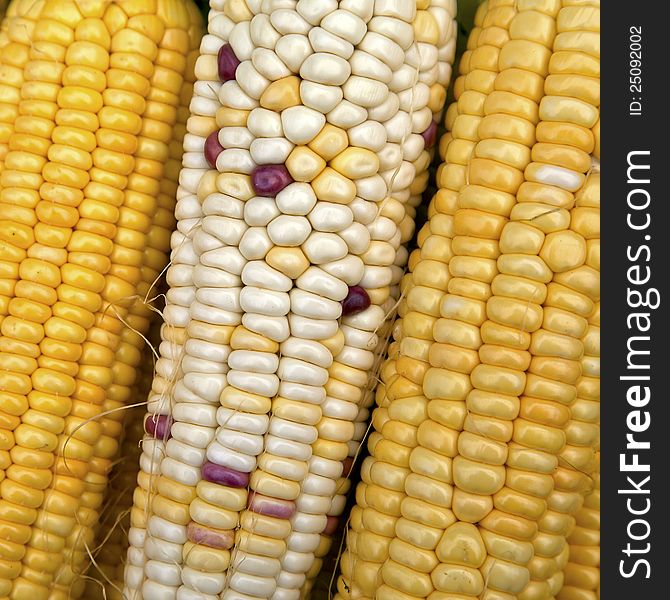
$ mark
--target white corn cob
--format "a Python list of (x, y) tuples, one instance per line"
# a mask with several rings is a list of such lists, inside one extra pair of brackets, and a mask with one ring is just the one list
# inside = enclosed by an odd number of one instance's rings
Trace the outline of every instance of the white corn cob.
[[(268, 0), (249, 2), (226, 0), (211, 3), (209, 34), (203, 39), (184, 155), (167, 300), (164, 335), (148, 412), (161, 415), (159, 433), (172, 435), (168, 442), (146, 435), (131, 525), (126, 584), (128, 597), (163, 598), (297, 598), (313, 567), (328, 513), (341, 510), (341, 500), (332, 501), (346, 460), (365, 430), (366, 408), (368, 377), (383, 322), (393, 307), (407, 254), (399, 244), (412, 238), (414, 209), (425, 186), (430, 155), (423, 147), (435, 134), (434, 116), (439, 118), (454, 48), (454, 2), (402, 2), (394, 0), (355, 2)], [(363, 300), (362, 311), (340, 319), (342, 306)]]

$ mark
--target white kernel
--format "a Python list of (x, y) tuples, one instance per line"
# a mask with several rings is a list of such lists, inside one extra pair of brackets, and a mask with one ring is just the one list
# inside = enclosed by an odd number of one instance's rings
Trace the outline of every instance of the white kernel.
[[(309, 31), (308, 37), (313, 48), (316, 53), (327, 53), (341, 58), (346, 61), (350, 58), (354, 51), (354, 47), (351, 43), (332, 33), (320, 27), (315, 27)], [(338, 84), (328, 81), (332, 85), (338, 85)]]
[(293, 106), (282, 111), (281, 118), (285, 137), (291, 142), (298, 145), (307, 144), (320, 132), (324, 125), (326, 120), (324, 115), (310, 108), (303, 106)]
[(218, 442), (225, 447), (240, 453), (252, 456), (258, 456), (263, 450), (263, 436), (233, 430), (226, 427), (220, 427), (217, 431), (216, 437)]
[(270, 16), (271, 22), (273, 26), (281, 35), (298, 34), (307, 34), (311, 28), (310, 22), (308, 22), (294, 10), (288, 9), (279, 9), (273, 11)]
[(250, 146), (250, 150), (251, 157), (255, 163), (260, 165), (269, 164), (284, 164), (294, 147), (294, 145), (287, 139), (283, 137), (269, 138), (268, 137), (255, 139)]
[(331, 319), (336, 320), (340, 317), (342, 309), (341, 303), (331, 300), (310, 292), (297, 288), (293, 288), (289, 294), (291, 303), (291, 311), (296, 314), (307, 317), (317, 319)]
[(281, 342), (288, 338), (290, 334), (290, 330), (288, 320), (286, 316), (278, 317), (273, 317), (255, 313), (245, 313), (242, 318), (242, 323), (247, 329), (264, 336), (274, 341)]
[(250, 456), (222, 446), (218, 441), (214, 441), (207, 447), (207, 458), (211, 461), (219, 465), (245, 473), (251, 473), (256, 467), (257, 461), (255, 456)]
[(338, 235), (330, 233), (315, 232), (311, 233), (303, 245), (302, 248), (305, 254), (312, 264), (318, 265), (343, 258), (347, 255), (348, 249), (346, 243)]
[(368, 117), (367, 110), (364, 108), (344, 99), (333, 109), (327, 115), (327, 119), (329, 123), (346, 130), (365, 121)]
[(283, 292), (289, 291), (292, 287), (292, 281), (287, 276), (271, 267), (263, 261), (250, 261), (244, 268), (242, 274), (242, 281), (245, 285), (263, 287), (261, 288)]
[[(329, 350), (321, 343), (311, 340), (307, 340), (295, 337), (290, 337), (281, 344), (280, 351), (281, 355), (300, 359), (317, 365), (328, 369), (332, 364), (333, 358)], [(293, 288), (292, 293), (295, 292), (297, 288)]]
[(306, 35), (298, 34), (290, 34), (280, 38), (275, 47), (275, 51), (279, 57), (293, 73), (299, 73), (304, 60), (313, 53), (312, 47)]
[(347, 79), (351, 73), (351, 69), (348, 62), (341, 57), (323, 52), (318, 52), (307, 57), (303, 63), (300, 70), (301, 78), (329, 85), (342, 85)]
[(324, 264), (320, 267), (325, 271), (343, 281), (349, 286), (358, 285), (364, 272), (365, 266), (362, 260), (357, 256), (351, 254), (347, 254), (343, 257)]
[(252, 56), (252, 62), (257, 72), (270, 81), (275, 81), (284, 77), (291, 75), (291, 71), (277, 55), (272, 50), (265, 48), (256, 48)]
[(289, 295), (285, 292), (279, 292), (252, 286), (243, 287), (240, 297), (241, 308), (246, 312), (275, 317), (280, 317), (289, 313), (290, 307), (290, 300)]
[[(247, 119), (247, 128), (253, 136), (265, 138), (283, 137), (283, 130), (280, 115), (273, 111), (259, 107), (251, 111)], [(225, 130), (230, 128), (223, 128)]]
[(314, 26), (318, 25), (325, 16), (337, 9), (338, 2), (335, 0), (298, 0), (296, 7), (296, 11), (307, 21)]
[(338, 86), (326, 85), (305, 80), (300, 83), (300, 93), (301, 99), (304, 105), (321, 113), (325, 114), (331, 111), (343, 98), (343, 90)]
[(308, 238), (312, 231), (312, 227), (309, 221), (303, 216), (285, 215), (280, 215), (267, 225), (267, 232), (270, 239), (275, 245), (289, 247), (300, 246)]

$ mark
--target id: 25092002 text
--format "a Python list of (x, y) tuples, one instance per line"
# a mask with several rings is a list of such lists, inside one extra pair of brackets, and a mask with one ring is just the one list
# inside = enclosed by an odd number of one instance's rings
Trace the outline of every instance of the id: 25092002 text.
[(642, 116), (642, 110), (642, 26), (630, 26), (629, 31), (629, 92), (631, 95), (631, 100), (629, 103), (629, 114), (632, 116)]

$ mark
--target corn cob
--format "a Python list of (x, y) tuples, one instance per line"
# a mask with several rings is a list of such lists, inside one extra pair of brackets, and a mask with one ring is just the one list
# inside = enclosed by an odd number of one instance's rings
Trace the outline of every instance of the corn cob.
[[(177, 111), (177, 123), (172, 132), (172, 140), (169, 146), (170, 157), (165, 167), (165, 177), (160, 182), (160, 188), (156, 187), (157, 211), (144, 253), (141, 285), (138, 289), (139, 300), (132, 305), (128, 323), (134, 328), (124, 330), (126, 350), (125, 354), (139, 358), (146, 343), (144, 337), (137, 334), (143, 332), (140, 323), (132, 323), (133, 316), (146, 319), (156, 307), (150, 309), (144, 302), (159, 294), (155, 285), (167, 260), (166, 250), (169, 245), (169, 238), (174, 228), (174, 206), (189, 104), (193, 89), (194, 65), (201, 36), (201, 18), (193, 4), (188, 4), (192, 13), (190, 30), (191, 52), (186, 58), (186, 72), (184, 84), (179, 91), (180, 105)], [(118, 598), (123, 587), (123, 565), (118, 565), (118, 558), (127, 552), (127, 527), (122, 531), (116, 530), (111, 534), (118, 543), (123, 538), (121, 551), (108, 537), (106, 531), (101, 532), (100, 539), (105, 541), (96, 559), (98, 570), (106, 575), (104, 587), (107, 598)], [(128, 493), (122, 498), (113, 490), (109, 490), (109, 499), (114, 501), (116, 509), (109, 518), (112, 524), (116, 523), (115, 515), (122, 511), (130, 511), (134, 484), (127, 488), (128, 480), (136, 480), (138, 464), (135, 458), (122, 451), (120, 455), (124, 467), (123, 490)], [(111, 386), (105, 406), (105, 411), (113, 411), (129, 401), (129, 374), (126, 370), (119, 370), (115, 378), (115, 385)], [(138, 406), (123, 420), (141, 433), (129, 438), (125, 445), (132, 451), (142, 437), (144, 409)], [(131, 402), (141, 402), (150, 388), (153, 362), (147, 364), (150, 369), (148, 386), (142, 387), (133, 395)], [(88, 585), (87, 598), (101, 597), (103, 587), (97, 581)], [(123, 346), (117, 350), (117, 360), (122, 362)], [(160, 336), (157, 331), (149, 340), (159, 340)], [(172, 53), (164, 50), (166, 57)]]
[(594, 489), (586, 497), (583, 506), (576, 512), (576, 526), (569, 535), (568, 540), (570, 545), (569, 556), (569, 561), (564, 570), (564, 587), (557, 593), (556, 600), (599, 600), (600, 596), (600, 476), (598, 472), (594, 477)]
[[(131, 401), (130, 396), (135, 377), (135, 368), (139, 363), (146, 343), (145, 336), (155, 309), (147, 304), (158, 291), (151, 291), (167, 260), (167, 251), (172, 230), (176, 188), (183, 135), (179, 127), (174, 127), (176, 113), (179, 108), (188, 105), (192, 85), (185, 84), (177, 74), (182, 72), (186, 61), (186, 79), (192, 81), (194, 56), (201, 37), (200, 16), (194, 4), (188, 4), (191, 14), (191, 26), (188, 30), (192, 54), (183, 56), (182, 46), (185, 41), (183, 31), (167, 30), (158, 46), (157, 66), (150, 81), (151, 86), (142, 130), (137, 141), (148, 149), (136, 161), (135, 172), (131, 174), (122, 210), (132, 211), (141, 202), (149, 203), (146, 211), (153, 211), (151, 229), (145, 231), (145, 240), (126, 253), (126, 264), (121, 266), (125, 279), (137, 282), (137, 296), (124, 303), (127, 311), (124, 320), (127, 326), (120, 333), (112, 375), (112, 384), (108, 387), (100, 422), (103, 435), (94, 449), (94, 457), (100, 460), (97, 475), (103, 478), (95, 487), (89, 486), (96, 505), (101, 504), (107, 470), (116, 454), (126, 412), (121, 409)], [(67, 589), (76, 573), (83, 569), (81, 557), (75, 565), (67, 565), (57, 578), (58, 584)], [(89, 529), (82, 530), (75, 544), (74, 552), (85, 551), (93, 532)], [(165, 163), (161, 170), (163, 177), (149, 177), (158, 168), (158, 163)], [(69, 597), (75, 598), (80, 595), (71, 589)], [(131, 266), (141, 258), (141, 267)], [(88, 564), (87, 551), (83, 561)], [(137, 396), (135, 402), (141, 402), (141, 396)], [(83, 587), (80, 579), (79, 590)]]
[(148, 410), (159, 415), (146, 436), (131, 525), (126, 581), (128, 597), (195, 598), (298, 598), (308, 574), (314, 575), (315, 556), (352, 439), (366, 427), (352, 424), (361, 412), (379, 329), (392, 305), (407, 254), (398, 245), (411, 237), (413, 209), (427, 180), (415, 175), (431, 162), (425, 148), (434, 136), (433, 113), (440, 113), (450, 69), (438, 55), (453, 52), (453, 3), (422, 3), (362, 2), (263, 1), (246, 4), (232, 1), (211, 2), (208, 36), (203, 39), (185, 149), (172, 258), (164, 336)]
[[(139, 462), (138, 485), (133, 496), (128, 535), (129, 548), (124, 573), (124, 597), (129, 598), (142, 598), (141, 590), (144, 578), (143, 567), (147, 561), (162, 556), (162, 547), (169, 548), (164, 542), (153, 542), (151, 531), (147, 537), (147, 526), (150, 495), (154, 494), (159, 484), (177, 494), (181, 493), (183, 487), (173, 479), (161, 476), (157, 482), (154, 476), (160, 473), (160, 462), (167, 437), (165, 418), (159, 414), (155, 399), (168, 392), (175, 376), (168, 357), (177, 357), (182, 353), (189, 305), (193, 300), (192, 273), (192, 237), (198, 225), (199, 202), (195, 195), (205, 169), (196, 167), (186, 168), (180, 173), (175, 212), (178, 226), (171, 239), (172, 251), (170, 259), (171, 265), (167, 272), (168, 291), (163, 316), (165, 322), (161, 330), (160, 356), (149, 396), (149, 413), (143, 420), (150, 435), (145, 434)], [(216, 86), (216, 81), (206, 82), (198, 75), (196, 62), (196, 80), (190, 106), (192, 114), (188, 119), (183, 142), (185, 151), (184, 166), (188, 164), (189, 140), (204, 139), (215, 127), (213, 102), (206, 97), (198, 99), (203, 93), (211, 95), (210, 86)], [(218, 39), (210, 34), (202, 38), (201, 53), (216, 54), (218, 47)], [(195, 218), (184, 219), (193, 209), (194, 202), (198, 209)], [(217, 44), (216, 48), (212, 51), (212, 42)], [(197, 429), (186, 433), (197, 433)], [(213, 16), (210, 10), (210, 22)]]
[[(18, 110), (18, 104), (20, 100), (20, 90), (23, 83), (23, 69), (28, 59), (28, 53), (36, 18), (41, 12), (44, 2), (38, 1), (25, 0), (20, 2), (12, 2), (2, 23), (0, 34), (0, 67), (1, 71), (0, 84), (0, 173), (2, 172), (10, 135), (14, 130), (16, 120), (19, 115)], [(3, 311), (0, 315), (6, 314), (6, 306)]]
[[(536, 376), (535, 384), (541, 383), (543, 378), (575, 385), (570, 391), (573, 400), (562, 418), (566, 444), (558, 454), (558, 468), (551, 474), (555, 485), (547, 498), (547, 510), (538, 523), (538, 533), (533, 541), (534, 557), (529, 566), (531, 581), (520, 597), (524, 600), (554, 597), (563, 585), (563, 570), (570, 551), (565, 538), (574, 525), (574, 513), (583, 501), (582, 496), (591, 486), (591, 475), (595, 469), (595, 451), (599, 444), (599, 376), (600, 186), (599, 163), (587, 155), (599, 156), (597, 134), (593, 145), (575, 153), (575, 139), (567, 141), (571, 146), (559, 146), (565, 140), (541, 138), (556, 128), (556, 121), (571, 122), (572, 126), (589, 126), (584, 117), (595, 109), (592, 126), (596, 129), (600, 99), (599, 70), (589, 64), (599, 60), (599, 9), (594, 6), (571, 6), (562, 9), (557, 18), (555, 54), (549, 64), (544, 103), (552, 103), (560, 110), (560, 103), (575, 105), (575, 117), (557, 115), (556, 109), (536, 126), (538, 142), (533, 149), (533, 161), (526, 170), (536, 169), (536, 181), (540, 181), (539, 170), (554, 150), (560, 159), (559, 166), (577, 173), (586, 171), (586, 178), (575, 195), (573, 207), (562, 205), (548, 217), (555, 222), (550, 224), (540, 256), (554, 273), (543, 307), (544, 323), (534, 334), (530, 348), (533, 358), (528, 372)], [(535, 399), (521, 397), (521, 410), (523, 418), (539, 405)], [(566, 290), (573, 296), (565, 302)], [(534, 224), (545, 216), (534, 216)], [(558, 327), (557, 317), (564, 322)]]
[[(446, 113), (447, 133), (440, 144), (445, 161), (438, 172), (439, 191), (429, 208), (429, 222), (418, 235), (419, 250), (412, 255), (394, 343), (382, 376), (369, 446), (372, 456), (364, 463), (338, 585), (339, 597), (392, 599), (464, 597), (540, 599), (555, 593), (561, 577), (531, 581), (544, 553), (555, 559), (562, 540), (542, 530), (556, 525), (555, 515), (560, 485), (572, 477), (562, 461), (592, 455), (592, 448), (564, 447), (579, 374), (586, 320), (598, 295), (598, 273), (588, 261), (583, 231), (569, 231), (575, 192), (598, 189), (596, 179), (584, 176), (591, 169), (599, 107), (596, 33), (568, 31), (577, 23), (597, 24), (597, 7), (573, 7), (574, 2), (492, 0), (480, 7), (455, 86), (456, 101)], [(573, 52), (574, 43), (587, 43), (582, 53)]]
[[(133, 245), (143, 247), (145, 228), (151, 227), (152, 206), (132, 205), (133, 176), (141, 164), (151, 163), (147, 177), (162, 178), (163, 164), (153, 160), (150, 139), (141, 135), (151, 77), (159, 69), (152, 64), (164, 31), (184, 32), (190, 25), (186, 5), (178, 2), (91, 2), (84, 5), (65, 1), (39, 2), (34, 28), (24, 28), (30, 35), (16, 123), (10, 135), (0, 182), (3, 205), (3, 231), (15, 232), (12, 250), (16, 265), (7, 316), (2, 323), (3, 372), (1, 385), (6, 406), (16, 412), (11, 452), (12, 463), (2, 484), (2, 520), (14, 535), (0, 583), (0, 595), (12, 598), (63, 598), (72, 582), (71, 570), (84, 562), (79, 542), (93, 543), (90, 537), (116, 444), (93, 419), (100, 413), (113, 377), (114, 354), (124, 331), (115, 311), (125, 318), (127, 309), (113, 305), (136, 293), (141, 253), (137, 262), (129, 264)], [(56, 576), (61, 587), (51, 588)]]
[[(532, 582), (522, 595), (532, 598), (536, 597), (555, 596), (563, 585), (563, 572), (569, 553), (566, 537), (572, 530), (575, 522), (574, 514), (582, 502), (582, 497), (592, 486), (592, 477), (596, 472), (597, 462), (595, 452), (599, 447), (599, 405), (600, 387), (599, 383), (600, 313), (599, 301), (591, 305), (582, 294), (581, 301), (585, 308), (580, 316), (581, 327), (584, 332), (582, 338), (581, 374), (575, 385), (577, 398), (570, 407), (570, 418), (564, 425), (566, 444), (559, 454), (559, 467), (553, 474), (554, 488), (547, 498), (548, 509), (539, 522), (539, 533), (533, 541), (535, 555), (529, 566)], [(577, 232), (587, 240), (587, 265), (599, 274), (599, 174), (595, 172), (590, 174), (571, 211), (571, 230)], [(587, 312), (592, 305), (594, 307), (587, 321)], [(548, 297), (544, 307), (550, 306)]]
[[(84, 597), (88, 600), (96, 598), (121, 598), (120, 590), (123, 586), (123, 562), (119, 563), (119, 557), (123, 557), (127, 551), (127, 533), (130, 522), (130, 511), (137, 473), (139, 456), (141, 452), (140, 442), (144, 433), (143, 419), (146, 407), (139, 405), (127, 411), (119, 455), (111, 475), (105, 498), (106, 505), (102, 508), (93, 569), (87, 574), (92, 578), (87, 581)], [(141, 404), (141, 400), (146, 397), (151, 386), (155, 360), (141, 362), (132, 398)], [(158, 341), (160, 328), (153, 322), (148, 339), (151, 343)]]

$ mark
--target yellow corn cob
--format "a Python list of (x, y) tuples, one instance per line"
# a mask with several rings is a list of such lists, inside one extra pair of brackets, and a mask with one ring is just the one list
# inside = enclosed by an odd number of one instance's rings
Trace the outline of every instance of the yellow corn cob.
[[(106, 388), (113, 382), (114, 352), (122, 339), (124, 326), (115, 313), (126, 317), (129, 310), (113, 305), (135, 295), (141, 275), (144, 241), (154, 213), (153, 204), (143, 205), (134, 184), (140, 176), (162, 180), (165, 160), (148, 133), (139, 136), (148, 117), (153, 94), (162, 102), (159, 87), (152, 91), (150, 79), (160, 71), (153, 63), (165, 31), (174, 31), (172, 44), (185, 40), (176, 50), (183, 54), (188, 46), (189, 13), (184, 2), (89, 2), (52, 1), (37, 5), (34, 28), (23, 27), (30, 35), (16, 123), (10, 136), (1, 179), (3, 231), (15, 231), (14, 242), (4, 250), (15, 262), (7, 317), (2, 321), (3, 405), (14, 412), (10, 456), (12, 463), (3, 482), (0, 520), (13, 534), (0, 577), (0, 597), (66, 598), (72, 571), (84, 562), (83, 544), (92, 544), (91, 534), (117, 443), (95, 419), (106, 401)], [(180, 85), (186, 61), (174, 69)], [(173, 126), (177, 107), (174, 103), (168, 127)], [(61, 587), (51, 588), (55, 576)]]
[[(127, 312), (124, 320), (127, 325), (121, 332), (112, 373), (113, 379), (103, 404), (103, 415), (99, 420), (103, 434), (94, 450), (94, 458), (102, 460), (96, 473), (104, 478), (111, 461), (117, 454), (117, 446), (126, 416), (123, 407), (130, 403), (144, 401), (141, 395), (130, 398), (136, 369), (146, 348), (145, 336), (150, 320), (156, 313), (146, 304), (158, 292), (153, 288), (167, 259), (169, 239), (173, 226), (173, 215), (181, 143), (183, 135), (173, 119), (179, 107), (188, 106), (192, 84), (194, 55), (184, 56), (181, 50), (184, 40), (184, 31), (172, 29), (165, 32), (158, 46), (157, 66), (150, 82), (151, 86), (143, 126), (138, 142), (146, 144), (148, 151), (136, 159), (135, 172), (130, 176), (123, 206), (120, 210), (122, 220), (124, 207), (132, 215), (138, 205), (148, 204), (145, 214), (152, 213), (151, 228), (144, 231), (145, 239), (118, 261), (124, 279), (137, 281), (136, 297), (124, 302)], [(201, 18), (194, 4), (187, 4), (192, 11), (189, 35), (191, 52), (196, 50), (201, 37)], [(71, 583), (72, 576), (82, 570), (82, 563), (67, 566), (57, 579), (58, 583), (66, 589)], [(104, 488), (104, 481), (90, 489), (99, 505)], [(88, 540), (87, 530), (82, 530), (75, 546), (75, 552), (84, 550), (80, 545)], [(148, 176), (159, 164), (163, 164), (163, 178)], [(181, 72), (186, 61), (186, 82), (175, 76)], [(141, 267), (133, 267), (132, 262), (142, 257)], [(79, 597), (71, 590), (70, 597)], [(88, 564), (88, 555), (83, 559)]]
[[(43, 1), (34, 2), (30, 0), (12, 2), (2, 23), (0, 34), (0, 68), (2, 72), (0, 79), (0, 173), (2, 172), (10, 135), (14, 131), (15, 121), (18, 116), (18, 103), (20, 99), (20, 89), (23, 82), (23, 69), (28, 59), (29, 46), (36, 19), (44, 5)], [(0, 312), (0, 316), (6, 315), (6, 306), (4, 311)]]
[[(30, 118), (19, 118), (18, 106), (21, 95), (20, 91), (23, 83), (23, 68), (28, 60), (29, 44), (35, 24), (35, 20), (42, 8), (44, 2), (33, 2), (29, 0), (24, 2), (13, 2), (9, 8), (7, 16), (3, 20), (0, 35), (0, 187), (4, 188), (1, 177), (4, 165), (4, 160), (9, 150), (9, 139), (16, 126), (20, 133), (30, 134)], [(11, 242), (11, 227), (3, 220), (1, 226), (4, 273), (0, 279), (0, 324), (7, 314), (16, 279), (15, 270), (9, 263), (15, 263), (24, 257), (24, 250), (8, 246), (6, 242)], [(11, 192), (0, 191), (0, 208), (12, 204)], [(38, 153), (46, 153), (45, 148), (38, 143), (36, 149)], [(9, 227), (9, 236), (4, 235), (5, 227)], [(4, 220), (5, 209), (0, 215)], [(31, 139), (24, 136), (23, 140)]]
[[(398, 246), (412, 236), (414, 209), (426, 184), (434, 116), (440, 116), (453, 50), (455, 2), (302, 2), (295, 6), (225, 0), (211, 2), (208, 36), (203, 41), (185, 148), (172, 257), (164, 336), (148, 412), (159, 414), (162, 436), (146, 435), (131, 522), (126, 585), (128, 597), (205, 598), (273, 597), (280, 600), (307, 595), (329, 543), (319, 535), (342, 509), (347, 484), (341, 463), (354, 453), (366, 429), (368, 372), (374, 365), (374, 349), (385, 345), (383, 321), (393, 308), (407, 253)], [(372, 306), (339, 322), (341, 302), (358, 282)], [(259, 173), (281, 174), (294, 193), (278, 198), (279, 188), (262, 189)], [(234, 479), (229, 486), (221, 485), (220, 475)]]
[[(569, 409), (577, 397), (587, 319), (599, 294), (598, 276), (585, 240), (597, 237), (576, 225), (594, 222), (570, 211), (579, 195), (599, 195), (597, 177), (590, 176), (599, 104), (598, 33), (573, 29), (596, 29), (598, 9), (550, 0), (491, 0), (480, 7), (455, 86), (456, 101), (447, 112), (448, 133), (440, 145), (445, 162), (437, 173), (440, 190), (429, 207), (429, 222), (418, 236), (419, 249), (412, 256), (389, 362), (384, 366), (369, 445), (372, 456), (364, 462), (338, 585), (339, 598), (395, 599), (465, 597), (543, 600), (554, 596), (561, 581), (563, 538), (551, 529), (571, 521), (564, 486), (578, 491), (581, 477), (567, 465), (578, 456), (583, 466), (593, 454), (594, 436), (577, 439), (578, 426)], [(554, 560), (554, 574), (538, 570), (543, 558)]]
[[(578, 146), (573, 136), (561, 136), (559, 127), (571, 122), (575, 131), (581, 131), (575, 126), (597, 127), (600, 101), (599, 72), (587, 67), (590, 61), (599, 60), (599, 37), (599, 9), (592, 6), (570, 6), (558, 13), (555, 46), (559, 51), (549, 64), (537, 133), (538, 142), (533, 149), (533, 161), (526, 170), (527, 175), (534, 169), (531, 180), (541, 181), (539, 169), (557, 159), (559, 166), (577, 172), (585, 172), (586, 178), (575, 196), (573, 206), (558, 204), (545, 225), (547, 234), (540, 255), (554, 275), (544, 303), (544, 323), (534, 334), (530, 349), (534, 357), (528, 372), (539, 378), (532, 382), (538, 387), (543, 378), (572, 384), (571, 397), (576, 397), (562, 421), (566, 444), (558, 454), (558, 468), (552, 473), (554, 488), (547, 498), (548, 509), (540, 521), (538, 534), (533, 541), (535, 555), (529, 566), (531, 582), (521, 595), (522, 600), (531, 600), (554, 597), (563, 585), (563, 568), (568, 558), (568, 547), (565, 538), (574, 524), (574, 513), (583, 501), (581, 497), (591, 486), (591, 475), (595, 468), (595, 451), (599, 444), (600, 429), (597, 410), (600, 392), (599, 381), (600, 211), (600, 179), (598, 162), (591, 168), (591, 152), (597, 159), (597, 148)], [(561, 103), (574, 105), (575, 117), (560, 113)], [(524, 409), (537, 407), (535, 399), (522, 398), (522, 417)], [(529, 202), (528, 218), (540, 212), (540, 206), (531, 207)], [(534, 217), (534, 225), (546, 217), (539, 215)], [(567, 290), (573, 296), (567, 303), (564, 297)], [(586, 421), (583, 414), (585, 406), (590, 410)], [(564, 326), (557, 326), (559, 318)]]
[[(105, 497), (105, 505), (101, 511), (100, 526), (97, 536), (96, 551), (94, 555), (94, 564), (88, 572), (90, 578), (87, 582), (84, 597), (88, 600), (103, 598), (113, 599), (121, 597), (120, 591), (123, 585), (123, 563), (118, 560), (127, 552), (127, 533), (130, 522), (130, 510), (137, 472), (137, 464), (141, 450), (140, 442), (144, 432), (143, 422), (144, 406), (137, 406), (127, 411), (119, 455), (109, 479), (109, 484)], [(141, 402), (150, 389), (154, 365), (154, 361), (145, 360), (140, 363), (138, 376), (133, 388), (132, 401)], [(158, 340), (159, 328), (154, 325), (147, 337), (151, 342)]]
[(594, 476), (594, 488), (586, 497), (583, 505), (576, 513), (576, 525), (568, 537), (568, 541), (570, 545), (569, 560), (564, 570), (564, 586), (556, 596), (556, 600), (599, 600), (600, 596), (600, 475), (598, 471)]

